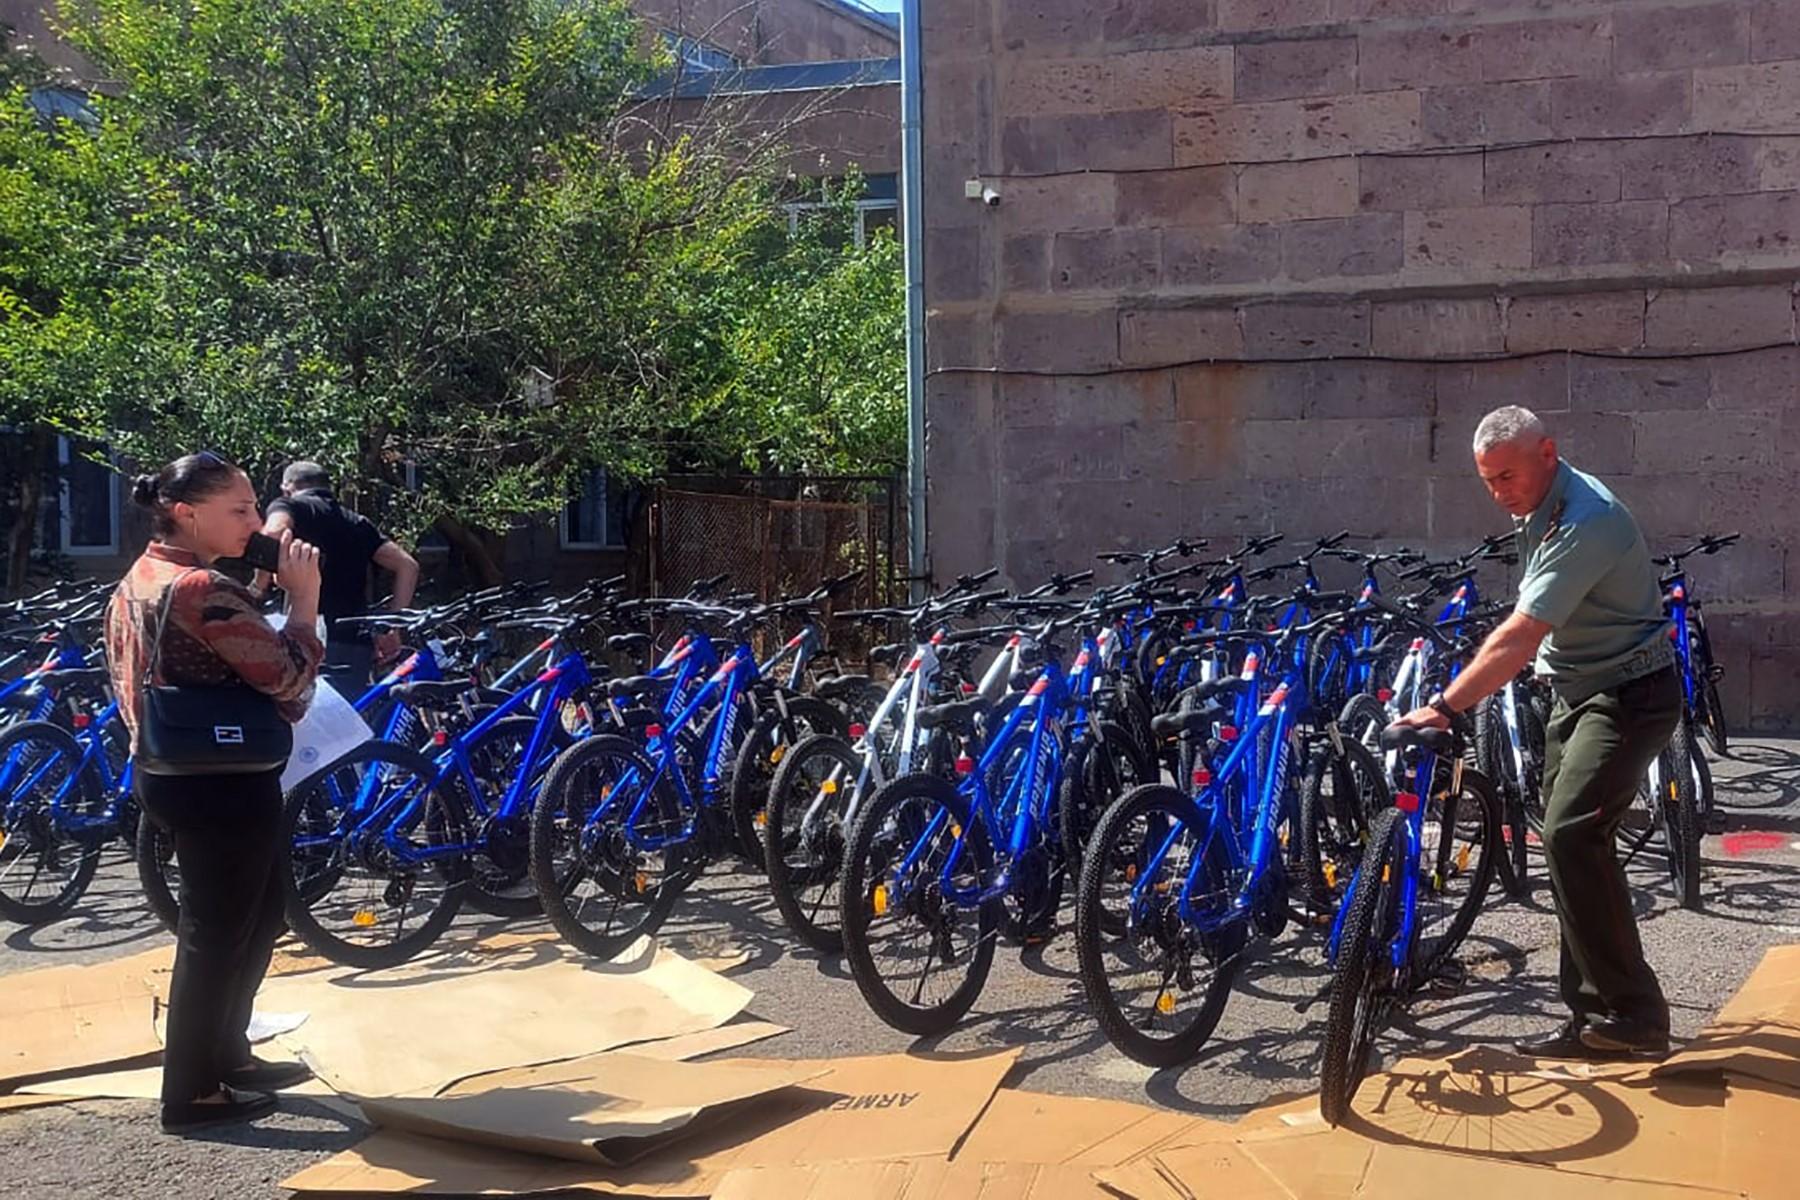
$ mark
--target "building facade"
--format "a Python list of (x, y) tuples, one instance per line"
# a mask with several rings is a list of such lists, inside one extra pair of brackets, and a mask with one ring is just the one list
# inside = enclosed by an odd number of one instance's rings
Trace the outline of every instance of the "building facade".
[(1508, 527), (1473, 473), (1468, 442), (1477, 419), (1495, 405), (1520, 402), (1541, 411), (1571, 461), (1604, 477), (1632, 507), (1657, 550), (1703, 532), (1742, 531), (1743, 544), (1693, 567), (1728, 675), (1726, 704), (1738, 726), (1789, 727), (1800, 717), (1800, 516), (1800, 349), (1795, 346), (1795, 280), (1800, 277), (1800, 1), (1653, 3), (1511, 0), (935, 0), (923, 7), (929, 547), (939, 577), (996, 563), (1018, 584), (1090, 562), (1096, 550), (1201, 534), (1222, 543), (1277, 528), (1296, 538), (1345, 529), (1448, 552)]

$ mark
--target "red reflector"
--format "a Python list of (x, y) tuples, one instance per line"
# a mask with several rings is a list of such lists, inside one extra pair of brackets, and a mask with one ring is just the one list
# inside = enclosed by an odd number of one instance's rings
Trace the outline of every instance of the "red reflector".
[(1185, 620), (1182, 625), (1183, 630), (1187, 632), (1191, 632), (1197, 628), (1197, 622), (1193, 620)]
[(1417, 793), (1411, 792), (1398, 792), (1395, 797), (1395, 807), (1404, 812), (1410, 814), (1418, 811), (1420, 804), (1420, 799)]
[(968, 775), (974, 770), (975, 762), (972, 757), (965, 754), (958, 757), (955, 761), (955, 770), (958, 775)]
[(75, 713), (72, 718), (73, 727), (77, 730), (86, 730), (91, 724), (91, 715), (87, 713)]
[(1672, 641), (1679, 641), (1678, 630), (1675, 626), (1671, 625), (1667, 631), (1668, 638)]
[(974, 694), (977, 690), (976, 685), (971, 682), (964, 682), (959, 685), (959, 691), (963, 694), (967, 695)]
[(856, 739), (862, 738), (867, 733), (867, 726), (860, 722), (851, 724), (848, 731), (851, 738)]
[(449, 740), (449, 736), (446, 730), (440, 729), (433, 732), (432, 737), (432, 742), (434, 746), (440, 748), (446, 746)]
[(1394, 694), (1391, 688), (1384, 688), (1377, 689), (1376, 696), (1381, 703), (1386, 704), (1392, 700)]
[(645, 733), (648, 738), (656, 738), (662, 736), (664, 729), (660, 724), (652, 724), (645, 727)]
[(1235, 740), (1238, 736), (1239, 732), (1236, 726), (1232, 725), (1224, 725), (1220, 727), (1218, 736), (1220, 740), (1229, 742)]
[(1192, 774), (1193, 785), (1197, 788), (1204, 788), (1212, 782), (1212, 773), (1208, 769), (1201, 767), (1196, 767)]

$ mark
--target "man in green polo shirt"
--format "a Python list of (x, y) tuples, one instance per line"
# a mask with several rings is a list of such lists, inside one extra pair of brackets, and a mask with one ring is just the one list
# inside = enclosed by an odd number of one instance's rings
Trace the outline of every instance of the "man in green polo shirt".
[(1683, 704), (1656, 573), (1641, 533), (1629, 511), (1601, 482), (1563, 462), (1540, 419), (1527, 410), (1511, 405), (1486, 415), (1473, 437), (1476, 467), (1495, 500), (1515, 518), (1524, 573), (1515, 610), (1488, 638), (1459, 677), (1402, 723), (1439, 728), (1495, 691), (1536, 657), (1536, 670), (1548, 679), (1557, 698), (1547, 728), (1543, 841), (1561, 933), (1560, 991), (1573, 1016), (1552, 1034), (1516, 1043), (1520, 1052), (1538, 1057), (1591, 1058), (1667, 1052), (1669, 1013), (1656, 976), (1645, 960), (1613, 835), (1650, 764), (1669, 742)]

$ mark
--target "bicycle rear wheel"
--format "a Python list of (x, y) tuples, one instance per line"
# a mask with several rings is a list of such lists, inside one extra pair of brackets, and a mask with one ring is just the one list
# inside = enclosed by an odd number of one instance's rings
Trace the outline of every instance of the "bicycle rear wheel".
[(856, 787), (862, 760), (847, 740), (832, 734), (815, 734), (800, 741), (781, 760), (768, 791), (766, 835), (766, 869), (774, 901), (789, 929), (820, 954), (836, 954), (843, 949), (840, 887), (846, 842), (845, 817)]
[(1718, 680), (1722, 670), (1714, 660), (1710, 639), (1700, 613), (1696, 610), (1691, 614), (1694, 627), (1694, 643), (1692, 655), (1692, 667), (1695, 677), (1699, 682), (1699, 693), (1701, 704), (1700, 721), (1710, 748), (1720, 757), (1729, 757), (1729, 728), (1718, 688)]
[(729, 805), (734, 833), (742, 857), (753, 869), (762, 870), (766, 864), (765, 827), (773, 777), (787, 754), (804, 738), (818, 733), (844, 734), (849, 724), (840, 709), (814, 697), (793, 697), (786, 700), (786, 716), (775, 704), (763, 711), (739, 750), (731, 773)]
[(610, 960), (637, 939), (658, 930), (692, 877), (696, 853), (692, 834), (672, 782), (641, 749), (625, 738), (607, 735), (588, 739), (560, 757), (539, 795), (532, 815), (530, 872), (547, 917), (569, 943), (590, 954)]
[(1065, 869), (1078, 879), (1083, 852), (1102, 814), (1130, 789), (1153, 781), (1152, 760), (1122, 724), (1107, 719), (1093, 723), (1090, 734), (1072, 748), (1059, 783), (1057, 821)]
[(1702, 908), (1701, 889), (1702, 870), (1700, 844), (1703, 828), (1703, 818), (1699, 808), (1693, 759), (1698, 752), (1686, 717), (1678, 722), (1668, 745), (1659, 757), (1660, 770), (1658, 805), (1671, 877), (1678, 901), (1682, 907), (1697, 911)]
[(459, 796), (451, 799), (430, 785), (437, 768), (421, 754), (392, 743), (366, 742), (297, 783), (285, 798), (278, 865), (289, 927), (311, 949), (334, 962), (358, 968), (394, 967), (431, 946), (455, 917), (463, 902), (468, 873), (466, 857), (442, 852), (467, 840)]
[(1002, 902), (969, 902), (987, 881), (994, 861), (984, 826), (970, 817), (968, 803), (949, 781), (930, 775), (914, 774), (897, 779), (871, 797), (850, 827), (844, 867), (840, 910), (846, 960), (865, 1001), (886, 1024), (915, 1036), (942, 1032), (964, 1016), (980, 993), (991, 968)]
[[(547, 770), (544, 760), (554, 751), (547, 745), (532, 769), (535, 778), (529, 782), (521, 810), (505, 818), (493, 813), (521, 771), (527, 770), (526, 757), (537, 723), (535, 718), (518, 716), (499, 720), (465, 750), (478, 795), (470, 807), (470, 820), (475, 826), (477, 848), (470, 858), (470, 878), (464, 901), (473, 909), (490, 915), (507, 918), (532, 916), (541, 911), (541, 904), (529, 876), (529, 826), (532, 799)], [(467, 782), (458, 770), (454, 775), (466, 788)]]
[(101, 804), (95, 779), (81, 768), (82, 748), (73, 736), (57, 725), (42, 721), (25, 721), (0, 732), (0, 916), (25, 925), (39, 924), (67, 914), (78, 902), (96, 874), (100, 844), (96, 837), (77, 837), (52, 807), (53, 800), (63, 812), (78, 818), (97, 816)]
[(134, 860), (148, 907), (167, 930), (175, 931), (179, 920), (179, 868), (174, 855), (173, 838), (147, 813), (140, 813), (135, 841)]
[[(1192, 1059), (1210, 1036), (1222, 1014), (1248, 938), (1248, 914), (1234, 909), (1223, 841), (1229, 829), (1213, 830), (1212, 815), (1176, 788), (1158, 784), (1139, 787), (1126, 794), (1104, 814), (1090, 843), (1079, 881), (1076, 905), (1076, 938), (1079, 972), (1086, 998), (1107, 1038), (1125, 1055), (1145, 1065), (1164, 1067)], [(1178, 911), (1184, 890), (1188, 891), (1192, 921)]]
[(1362, 856), (1371, 821), (1393, 803), (1381, 762), (1362, 744), (1346, 737), (1334, 742), (1327, 740), (1313, 757), (1300, 793), (1300, 855), (1308, 892), (1309, 906), (1314, 913), (1334, 914)]
[[(1503, 848), (1501, 803), (1491, 784), (1479, 771), (1463, 768), (1459, 787), (1446, 786), (1423, 800), (1425, 811), (1421, 827), (1414, 961), (1419, 978), (1428, 978), (1447, 962), (1466, 936), (1481, 908), (1494, 877)], [(1439, 774), (1455, 776), (1454, 764), (1440, 761)]]
[(1399, 978), (1393, 966), (1392, 941), (1399, 934), (1406, 835), (1403, 813), (1390, 808), (1375, 819), (1339, 935), (1322, 1058), (1320, 1104), (1321, 1114), (1332, 1127), (1342, 1122), (1367, 1071), (1374, 1041), (1398, 997)]

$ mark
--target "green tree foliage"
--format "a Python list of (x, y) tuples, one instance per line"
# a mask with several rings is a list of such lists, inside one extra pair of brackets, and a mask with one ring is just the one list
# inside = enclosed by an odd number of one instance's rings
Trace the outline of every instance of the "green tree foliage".
[(725, 125), (648, 139), (642, 89), (661, 66), (622, 0), (73, 0), (62, 8), (69, 37), (118, 87), (92, 99), (93, 120), (46, 125), (16, 86), (0, 105), (0, 422), (98, 436), (143, 462), (206, 445), (238, 457), (265, 483), (283, 460), (302, 454), (333, 467), (362, 504), (403, 530), (435, 521), (454, 536), (560, 506), (578, 473), (594, 465), (637, 479), (670, 467), (861, 469), (891, 465), (903, 443), (903, 346), (898, 256), (890, 238), (855, 250), (811, 223), (789, 237), (771, 145), (747, 150)]

